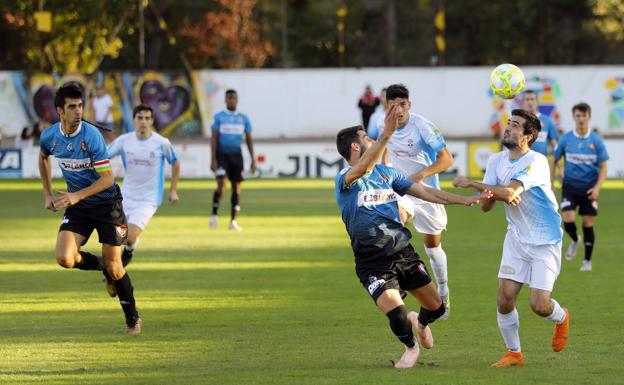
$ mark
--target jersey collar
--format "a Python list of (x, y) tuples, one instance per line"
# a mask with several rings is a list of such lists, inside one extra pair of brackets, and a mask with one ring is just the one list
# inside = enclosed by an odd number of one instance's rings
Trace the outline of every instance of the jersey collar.
[(226, 108), (224, 111), (226, 112), (226, 114), (230, 115), (234, 115), (238, 114), (238, 110), (232, 111), (231, 111)]
[(573, 134), (578, 138), (585, 139), (589, 137), (591, 133), (591, 129), (588, 129), (588, 131), (586, 135), (582, 136), (577, 133), (576, 128), (572, 130)]
[(59, 130), (62, 136), (67, 137), (75, 137), (81, 131), (82, 127), (82, 120), (79, 124), (79, 125), (75, 132), (70, 135), (66, 135), (65, 133), (62, 129), (62, 124), (63, 123), (59, 122)]

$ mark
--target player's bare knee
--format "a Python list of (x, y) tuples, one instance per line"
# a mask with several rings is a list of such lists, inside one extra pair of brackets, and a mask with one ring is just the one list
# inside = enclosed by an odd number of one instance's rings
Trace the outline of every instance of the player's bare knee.
[(515, 306), (515, 300), (501, 295), (500, 294), (497, 303), (498, 307), (498, 311), (503, 314), (507, 314), (513, 310)]
[(75, 256), (70, 255), (66, 254), (57, 254), (56, 257), (57, 264), (65, 268), (73, 268), (75, 265)]
[(548, 301), (534, 300), (530, 301), (530, 306), (533, 311), (533, 312), (542, 317), (546, 317), (552, 313), (552, 305), (550, 301)]
[(120, 280), (124, 276), (126, 272), (123, 266), (120, 261), (107, 261), (105, 264), (105, 268), (109, 276), (115, 281)]

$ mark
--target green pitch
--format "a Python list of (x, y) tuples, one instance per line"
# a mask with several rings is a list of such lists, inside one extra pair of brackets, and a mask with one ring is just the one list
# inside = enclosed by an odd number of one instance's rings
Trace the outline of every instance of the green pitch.
[[(561, 354), (550, 351), (552, 324), (531, 313), (525, 289), (518, 304), (526, 367), (500, 370), (489, 368), (505, 351), (496, 323), (497, 272), (506, 224), (500, 202), (495, 211), (484, 215), (477, 208), (449, 207), (449, 228), (442, 241), (449, 257), (449, 279), (452, 296), (452, 314), (449, 320), (432, 324), (436, 345), (429, 351), (423, 350), (418, 366), (409, 370), (393, 370), (390, 361), (398, 359), (404, 349), (388, 329), (386, 317), (376, 309), (355, 276), (349, 241), (334, 201), (332, 180), (254, 180), (244, 183), (240, 223), (243, 233), (228, 232), (229, 192), (224, 196), (218, 231), (208, 231), (208, 216), (214, 181), (181, 181), (179, 206), (163, 206), (147, 228), (129, 271), (135, 284), (137, 303), (144, 322), (142, 335), (127, 337), (118, 301), (107, 296), (99, 273), (62, 269), (55, 264), (53, 250), (61, 215), (44, 211), (39, 181), (0, 181), (0, 383), (5, 384), (357, 384), (622, 384), (621, 366), (624, 356), (621, 321), (624, 307), (621, 282), (624, 255), (622, 181), (611, 182), (602, 192), (593, 273), (578, 272), (583, 249), (575, 261), (565, 261), (553, 295), (571, 311), (571, 341)], [(93, 236), (85, 250), (98, 251), (97, 237)], [(416, 234), (413, 243), (422, 256), (422, 238)], [(417, 310), (414, 299), (408, 300), (408, 307)]]

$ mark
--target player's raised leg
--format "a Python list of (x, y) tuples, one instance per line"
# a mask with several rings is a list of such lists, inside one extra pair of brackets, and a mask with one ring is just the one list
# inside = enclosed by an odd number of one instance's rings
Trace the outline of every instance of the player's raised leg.
[(523, 358), (521, 350), (519, 332), (519, 315), (515, 306), (517, 296), (522, 287), (522, 283), (506, 279), (499, 279), (499, 291), (497, 307), (497, 320), (500, 331), (508, 351), (504, 357), (490, 366), (495, 367), (523, 366)]
[(552, 338), (552, 345), (553, 351), (558, 352), (564, 349), (568, 341), (569, 335), (569, 321), (570, 319), (568, 310), (561, 307), (557, 301), (551, 298), (551, 291), (532, 288), (530, 298), (530, 305), (533, 311), (538, 315), (546, 319), (555, 323), (554, 332)]
[(432, 271), (436, 280), (438, 293), (445, 307), (445, 314), (439, 319), (446, 320), (450, 315), (450, 294), (448, 286), (447, 256), (441, 244), (441, 233), (436, 234), (424, 234), (424, 243), (425, 251), (429, 258)]
[(90, 253), (82, 251), (80, 251), (80, 247), (86, 242), (88, 238), (80, 234), (66, 230), (60, 230), (57, 236), (57, 241), (55, 250), (56, 260), (59, 265), (65, 268), (77, 268), (83, 270), (102, 270), (103, 267), (101, 258)]
[(434, 285), (430, 282), (424, 286), (414, 289), (408, 291), (418, 300), (421, 305), (419, 313), (411, 312), (409, 317), (416, 331), (417, 338), (419, 342), (424, 348), (429, 349), (432, 347), (434, 342), (431, 330), (428, 325), (436, 320), (441, 318), (445, 312), (444, 305)]
[(134, 289), (130, 277), (123, 267), (121, 259), (121, 246), (117, 245), (103, 244), (102, 250), (104, 261), (104, 265), (107, 273), (113, 281), (115, 287), (118, 295), (120, 304), (124, 313), (126, 321), (126, 331), (130, 334), (138, 334), (141, 330), (141, 321), (136, 306), (134, 295)]

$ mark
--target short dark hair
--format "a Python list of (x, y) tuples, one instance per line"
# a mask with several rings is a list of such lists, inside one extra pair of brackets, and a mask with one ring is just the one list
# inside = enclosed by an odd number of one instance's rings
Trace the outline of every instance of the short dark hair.
[(143, 111), (147, 111), (150, 112), (152, 119), (154, 116), (153, 110), (151, 107), (144, 104), (140, 104), (136, 106), (135, 106), (133, 110), (133, 119), (135, 118), (137, 114)]
[(531, 89), (528, 89), (523, 92), (523, 97), (526, 94), (532, 94), (537, 95), (537, 92), (535, 90)]
[(397, 98), (402, 98), (409, 99), (409, 92), (406, 86), (402, 84), (393, 84), (389, 86), (388, 86), (386, 90), (386, 99), (390, 101), (391, 100), (393, 100)]
[(359, 138), (358, 131), (365, 131), (362, 125), (345, 128), (338, 132), (336, 141), (337, 149), (341, 156), (348, 161), (351, 155), (351, 144), (355, 142), (359, 143)]
[(84, 94), (82, 86), (79, 83), (71, 81), (64, 84), (58, 89), (56, 93), (54, 102), (56, 107), (64, 108), (66, 98), (76, 99), (80, 99), (84, 102)]
[(575, 110), (578, 110), (582, 112), (587, 113), (591, 115), (591, 109), (590, 105), (584, 102), (580, 102), (580, 103), (575, 104), (572, 109), (572, 113), (574, 114)]
[(530, 146), (534, 143), (538, 136), (538, 134), (541, 130), (541, 123), (539, 119), (532, 113), (528, 111), (521, 109), (513, 109), (512, 112), (512, 116), (518, 116), (524, 118), (525, 122), (523, 126), (523, 135), (532, 135), (532, 137), (528, 144)]
[(237, 91), (233, 89), (228, 89), (227, 91), (226, 89), (225, 96), (228, 96), (230, 94), (237, 94)]

